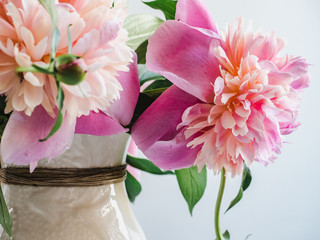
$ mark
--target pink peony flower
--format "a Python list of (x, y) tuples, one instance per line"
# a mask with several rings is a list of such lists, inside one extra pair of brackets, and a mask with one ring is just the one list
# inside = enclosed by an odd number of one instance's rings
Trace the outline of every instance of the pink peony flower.
[(147, 65), (150, 70), (166, 77), (175, 84), (165, 92), (146, 110), (133, 127), (132, 134), (135, 141), (142, 151), (158, 166), (165, 169), (175, 169), (197, 165), (200, 169), (205, 165), (216, 173), (220, 172), (223, 167), (234, 176), (243, 172), (243, 161), (249, 166), (254, 160), (266, 164), (273, 161), (280, 152), (285, 135), (291, 133), (300, 124), (296, 121), (298, 112), (301, 90), (308, 86), (309, 80), (306, 61), (302, 57), (279, 56), (279, 52), (284, 48), (285, 44), (283, 40), (272, 33), (265, 35), (253, 32), (249, 29), (245, 32), (242, 19), (238, 18), (228, 27), (227, 31), (219, 34), (207, 11), (199, 0), (179, 0), (177, 4), (176, 21), (166, 21), (149, 40), (147, 56)]
[[(113, 0), (88, 1), (81, 0), (79, 1), (62, 1), (57, 4), (59, 19), (58, 27), (61, 33), (61, 38), (57, 51), (58, 55), (68, 53), (67, 27), (71, 24), (70, 29), (72, 44), (72, 54), (81, 56), (88, 68), (85, 80), (78, 86), (62, 85), (65, 94), (64, 109), (71, 122), (83, 115), (89, 115), (90, 111), (104, 111), (114, 100), (119, 98), (122, 87), (117, 79), (118, 71), (128, 71), (127, 65), (132, 61), (132, 53), (126, 45), (127, 33), (122, 27), (123, 22), (126, 15), (126, 8), (123, 1), (117, 1), (112, 8)], [(17, 111), (24, 111), (29, 117), (37, 106), (43, 106), (52, 117), (56, 107), (56, 85), (53, 77), (42, 74), (27, 73), (16, 76), (15, 69), (19, 66), (29, 66), (33, 63), (42, 66), (48, 62), (50, 53), (52, 24), (50, 17), (38, 0), (9, 0), (0, 2), (0, 25), (3, 30), (0, 34), (0, 55), (1, 63), (0, 72), (1, 76), (0, 87), (0, 94), (5, 94), (7, 98), (6, 112)]]
[(45, 158), (52, 158), (62, 153), (71, 144), (73, 133), (81, 133), (99, 135), (119, 134), (128, 130), (123, 127), (130, 123), (139, 93), (139, 82), (134, 54), (126, 45), (127, 33), (122, 27), (123, 22), (127, 12), (125, 1), (102, 0), (92, 1), (83, 0), (71, 1), (56, 1), (59, 18), (58, 27), (61, 33), (61, 37), (57, 52), (57, 56), (68, 53), (68, 46), (67, 27), (71, 24), (70, 29), (72, 44), (72, 54), (76, 55), (81, 57), (81, 64), (87, 68), (84, 80), (78, 85), (68, 85), (61, 83), (65, 95), (63, 113), (68, 124), (64, 123), (62, 127), (52, 138), (43, 143), (38, 141), (47, 135), (54, 122), (57, 106), (56, 99), (57, 91), (55, 79), (44, 74), (34, 73), (15, 74), (15, 69), (20, 66), (29, 66), (33, 63), (42, 66), (48, 63), (50, 54), (52, 25), (48, 14), (38, 0), (6, 0), (0, 2), (0, 65), (0, 94), (4, 94), (7, 98), (6, 112), (13, 111), (3, 135), (1, 143), (1, 152), (3, 159), (6, 163), (26, 164), (32, 163), (31, 169), (35, 167), (38, 160)]

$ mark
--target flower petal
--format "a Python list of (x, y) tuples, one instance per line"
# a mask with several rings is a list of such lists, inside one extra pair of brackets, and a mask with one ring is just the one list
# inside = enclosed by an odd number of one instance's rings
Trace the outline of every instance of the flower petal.
[(167, 78), (180, 88), (203, 101), (212, 101), (214, 93), (212, 84), (216, 78), (220, 75), (220, 72), (218, 60), (214, 56), (213, 49), (219, 45), (220, 43), (219, 37), (214, 35), (210, 36), (181, 22), (175, 21), (168, 21), (163, 23), (153, 36), (149, 40), (147, 55), (147, 66), (151, 71), (159, 73)]
[(78, 117), (77, 120), (75, 131), (76, 134), (88, 134), (92, 135), (101, 136), (111, 135), (123, 133), (127, 131), (119, 122), (119, 121), (101, 112), (98, 113), (91, 111), (89, 115), (89, 116), (82, 115), (79, 119)]
[(217, 28), (210, 15), (208, 11), (202, 2), (198, 0), (179, 0), (177, 4), (176, 11), (175, 19), (183, 22), (193, 27), (196, 27), (208, 29), (218, 33), (218, 32)]
[(225, 129), (232, 128), (234, 127), (236, 123), (233, 117), (231, 112), (227, 110), (225, 111), (224, 112), (221, 117), (221, 123), (222, 125)]
[(113, 118), (118, 120), (124, 126), (129, 124), (132, 118), (134, 111), (139, 95), (140, 89), (140, 85), (137, 66), (137, 59), (136, 54), (132, 54), (134, 55), (134, 62), (129, 65), (129, 72), (120, 72), (120, 74), (117, 78), (121, 84), (123, 89), (120, 93), (120, 98), (113, 103), (105, 112), (105, 113)]
[(134, 125), (132, 129), (132, 135), (133, 139), (140, 149), (143, 151), (147, 149), (157, 141), (160, 140), (169, 140), (173, 139), (178, 132), (177, 127), (180, 122), (181, 124), (181, 119), (184, 112), (188, 107), (193, 105), (199, 102), (199, 100), (191, 95), (181, 90), (175, 86), (173, 86), (168, 89), (145, 111), (139, 118)]
[(159, 141), (145, 151), (144, 150), (144, 154), (156, 165), (161, 168), (166, 170), (177, 169), (185, 168), (190, 167), (194, 164), (197, 155), (200, 150), (199, 146), (195, 148), (187, 148), (187, 142), (184, 137), (182, 133), (176, 136), (176, 137), (169, 141)]
[(44, 158), (53, 158), (63, 153), (71, 144), (73, 138), (74, 128), (74, 124), (70, 125), (65, 118), (60, 129), (50, 138), (46, 141), (40, 143), (39, 139), (44, 139), (51, 129), (55, 121), (55, 119), (49, 116), (45, 110), (41, 107), (37, 107), (29, 118), (23, 113), (14, 111), (10, 117), (3, 134), (1, 142), (1, 152), (3, 161), (8, 164), (14, 163), (13, 164), (25, 165), (32, 163), (33, 170), (36, 162)]
[(177, 130), (177, 126), (181, 121), (182, 114), (187, 108), (199, 102), (198, 99), (174, 86), (172, 86), (167, 90), (141, 115), (132, 128), (132, 136), (138, 147), (143, 151), (145, 155), (157, 165), (162, 168), (169, 169), (191, 166), (193, 164), (198, 148), (193, 149), (186, 147), (187, 143), (181, 130)]

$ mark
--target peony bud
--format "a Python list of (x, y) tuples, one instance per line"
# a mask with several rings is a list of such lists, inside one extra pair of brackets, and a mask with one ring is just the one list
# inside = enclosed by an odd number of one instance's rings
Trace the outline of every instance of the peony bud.
[(85, 77), (87, 71), (87, 67), (84, 61), (79, 57), (75, 55), (67, 54), (59, 56), (55, 60), (55, 73), (57, 81), (59, 81), (69, 85), (76, 85), (83, 81)]

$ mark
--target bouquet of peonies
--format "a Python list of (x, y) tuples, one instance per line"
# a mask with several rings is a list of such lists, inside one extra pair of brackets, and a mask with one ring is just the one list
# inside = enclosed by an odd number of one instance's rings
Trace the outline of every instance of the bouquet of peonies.
[[(221, 232), (219, 222), (220, 208), (227, 174), (234, 176), (242, 174), (242, 183), (238, 194), (229, 206), (228, 210), (238, 203), (251, 181), (250, 165), (255, 161), (266, 165), (274, 161), (284, 142), (284, 136), (298, 128), (297, 116), (299, 108), (300, 94), (309, 84), (308, 65), (304, 58), (279, 54), (285, 45), (284, 41), (273, 33), (264, 34), (245, 27), (242, 18), (235, 19), (225, 31), (218, 30), (201, 0), (154, 0), (145, 4), (164, 13), (166, 21), (147, 15), (126, 16), (126, 1), (101, 0), (95, 1), (77, 0), (7, 0), (0, 3), (0, 52), (1, 58), (0, 71), (1, 113), (1, 156), (5, 164), (29, 165), (31, 173), (36, 168), (38, 161), (45, 158), (51, 159), (60, 155), (71, 145), (74, 134), (109, 135), (129, 132), (139, 148), (151, 161), (127, 155), (127, 163), (136, 168), (154, 174), (175, 174), (181, 190), (191, 212), (204, 193), (207, 169), (221, 175), (220, 187), (216, 203), (215, 220), (215, 232), (218, 240), (230, 239), (229, 231)], [(132, 202), (141, 190), (140, 183), (129, 173), (126, 183), (129, 198)], [(2, 196), (2, 212), (0, 222), (10, 236), (12, 224)]]

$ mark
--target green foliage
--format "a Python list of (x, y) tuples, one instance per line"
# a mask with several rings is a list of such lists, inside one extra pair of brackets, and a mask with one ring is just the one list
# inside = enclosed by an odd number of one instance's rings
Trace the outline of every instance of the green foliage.
[(251, 234), (250, 234), (246, 236), (245, 240), (247, 240), (253, 235)]
[(51, 52), (50, 61), (52, 62), (55, 57), (56, 52), (57, 48), (60, 38), (60, 34), (59, 30), (57, 26), (58, 22), (58, 14), (56, 5), (55, 1), (51, 0), (40, 0), (38, 1), (42, 4), (49, 14), (51, 19), (52, 25), (52, 33), (53, 31), (51, 46)]
[(125, 185), (129, 200), (132, 202), (134, 202), (135, 198), (139, 195), (142, 189), (141, 185), (128, 171), (127, 173), (127, 177), (125, 181)]
[(58, 14), (55, 1), (51, 0), (40, 0), (38, 1), (42, 4), (49, 14), (51, 19), (52, 25), (55, 27), (57, 25), (58, 21)]
[(226, 240), (230, 240), (230, 234), (227, 229), (223, 234), (224, 239)]
[(140, 93), (138, 99), (134, 112), (132, 119), (129, 125), (125, 126), (125, 127), (130, 129), (129, 132), (130, 133), (133, 125), (140, 116), (155, 100), (156, 99), (144, 93)]
[(156, 81), (149, 85), (144, 91), (146, 93), (148, 91), (158, 89), (166, 89), (173, 85), (172, 84), (169, 80), (165, 79), (160, 79)]
[(58, 27), (55, 27), (53, 31), (53, 33), (51, 45), (51, 51), (50, 60), (52, 63), (55, 57), (58, 45), (61, 35), (59, 30)]
[(175, 172), (181, 192), (186, 201), (188, 205), (191, 216), (194, 206), (196, 205), (203, 195), (206, 187), (207, 179), (207, 172), (205, 166), (199, 174), (198, 169), (198, 168), (194, 166), (194, 167), (177, 170)]
[(0, 223), (5, 231), (6, 231), (10, 238), (11, 240), (12, 238), (12, 222), (11, 217), (8, 210), (4, 197), (1, 187), (0, 185)]
[(174, 174), (174, 172), (170, 171), (163, 171), (151, 162), (150, 160), (139, 158), (134, 157), (130, 155), (127, 155), (126, 160), (127, 163), (133, 167), (149, 173), (159, 175), (163, 175)]
[(167, 90), (168, 87), (162, 87), (164, 88), (160, 88), (144, 91), (143, 93), (155, 99), (159, 97), (165, 90)]
[(148, 44), (148, 40), (147, 40), (140, 44), (140, 45), (135, 51), (137, 55), (137, 63), (140, 64), (145, 64), (146, 62), (146, 55)]
[(69, 24), (67, 28), (68, 43), (68, 54), (71, 55), (72, 51), (72, 40), (71, 35), (70, 28), (72, 24)]
[(164, 14), (166, 18), (166, 20), (174, 20), (175, 18), (176, 7), (177, 1), (175, 0), (154, 0), (156, 1), (146, 2), (142, 2), (144, 3), (150, 7), (156, 9), (161, 10)]
[(42, 142), (47, 140), (57, 132), (60, 128), (62, 124), (63, 120), (63, 116), (62, 112), (64, 97), (64, 93), (61, 87), (60, 82), (57, 82), (57, 86), (58, 92), (57, 96), (58, 114), (55, 122), (51, 130), (47, 136), (43, 139), (38, 140), (41, 142)]
[(237, 195), (231, 202), (228, 208), (225, 212), (225, 213), (231, 209), (234, 206), (241, 200), (243, 196), (243, 192), (248, 188), (251, 182), (252, 178), (250, 169), (244, 164), (242, 178), (242, 182), (239, 191)]
[[(230, 240), (230, 234), (227, 229), (222, 235), (223, 236), (223, 240)], [(216, 240), (217, 240), (217, 239), (216, 238)]]
[(124, 23), (124, 27), (128, 32), (128, 39), (127, 43), (129, 47), (135, 50), (152, 35), (161, 24), (164, 21), (159, 18), (151, 15), (145, 14), (136, 14), (134, 15), (130, 15), (126, 18)]
[(0, 142), (6, 125), (10, 116), (10, 114), (5, 114), (6, 101), (6, 97), (6, 96), (4, 95), (0, 96)]
[(152, 72), (147, 69), (146, 65), (142, 64), (138, 64), (138, 68), (140, 83), (140, 85), (144, 85), (143, 84), (149, 81), (156, 80), (165, 80), (165, 78), (159, 74)]

